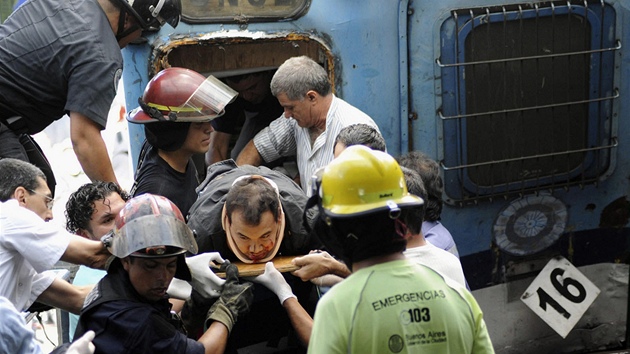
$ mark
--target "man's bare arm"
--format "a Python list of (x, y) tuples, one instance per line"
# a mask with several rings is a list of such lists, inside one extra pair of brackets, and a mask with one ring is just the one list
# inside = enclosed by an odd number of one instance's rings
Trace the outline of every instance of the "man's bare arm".
[(111, 254), (103, 245), (104, 244), (99, 241), (90, 240), (80, 236), (72, 235), (69, 244), (61, 258), (64, 261), (75, 264), (79, 264), (98, 269), (104, 269), (107, 261)]
[(205, 350), (205, 354), (223, 354), (226, 346), (229, 333), (228, 329), (222, 322), (215, 321), (210, 325), (206, 331), (197, 341), (204, 345)]
[(285, 309), (298, 337), (303, 344), (307, 347), (309, 342), (313, 325), (313, 319), (306, 311), (298, 301), (290, 286), (282, 275), (275, 267), (272, 262), (265, 263), (265, 272), (261, 275), (254, 277), (248, 279), (254, 282), (261, 284), (277, 295), (280, 302)]
[(83, 286), (75, 286), (62, 279), (56, 278), (47, 289), (42, 292), (37, 299), (37, 301), (53, 307), (61, 309), (79, 315), (83, 306), (85, 298), (93, 287), (93, 285)]
[(297, 299), (292, 297), (285, 300), (282, 304), (286, 311), (292, 325), (295, 330), (298, 337), (302, 343), (306, 346), (308, 346), (313, 326), (313, 320), (312, 318), (297, 300)]
[(216, 162), (222, 161), (228, 159), (228, 150), (231, 134), (226, 133), (222, 132), (214, 131), (210, 135), (210, 142), (209, 149), (205, 157), (206, 165), (210, 165)]
[(304, 281), (308, 281), (328, 274), (336, 275), (342, 278), (348, 277), (351, 273), (350, 269), (342, 262), (338, 261), (326, 252), (319, 252), (315, 253), (311, 253), (302, 257), (298, 257), (292, 260), (293, 264), (301, 268), (291, 273)]
[(260, 166), (264, 161), (262, 157), (258, 151), (254, 143), (253, 138), (243, 149), (238, 156), (236, 160), (237, 165), (245, 165)]
[(70, 112), (70, 134), (73, 148), (78, 160), (87, 176), (93, 181), (99, 180), (102, 181), (109, 181), (118, 183), (108, 153), (105, 143), (101, 135), (100, 126), (79, 112)]

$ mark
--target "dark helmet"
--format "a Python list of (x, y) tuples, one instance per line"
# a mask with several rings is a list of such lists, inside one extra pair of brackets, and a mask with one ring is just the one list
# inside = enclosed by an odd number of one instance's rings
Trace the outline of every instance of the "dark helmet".
[(144, 30), (151, 29), (158, 29), (166, 22), (174, 28), (178, 25), (181, 15), (181, 8), (182, 10), (181, 0), (117, 0), (125, 9), (129, 13), (136, 18), (140, 27)]

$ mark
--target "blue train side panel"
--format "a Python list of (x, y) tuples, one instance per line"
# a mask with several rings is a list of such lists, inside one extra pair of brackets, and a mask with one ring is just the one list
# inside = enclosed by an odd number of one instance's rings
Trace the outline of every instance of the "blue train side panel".
[[(628, 189), (629, 159), (625, 137), (628, 133), (628, 84), (627, 80), (629, 33), (627, 22), (630, 4), (623, 1), (566, 2), (470, 1), (412, 1), (409, 7), (408, 40), (411, 116), (415, 118), (410, 129), (410, 149), (424, 151), (442, 163), (445, 184), (443, 221), (455, 238), (468, 281), (483, 309), (496, 351), (504, 353), (559, 352), (586, 352), (622, 346), (626, 339), (628, 268)], [(567, 337), (562, 339), (520, 301), (520, 296), (551, 257), (565, 256), (603, 291)]]
[[(605, 34), (611, 47), (621, 48), (610, 52), (609, 65), (615, 66), (603, 69), (611, 76), (612, 92), (602, 92), (600, 97), (619, 95), (616, 99), (610, 101), (609, 124), (606, 128), (610, 130), (605, 142), (591, 142), (585, 148), (598, 144), (604, 149), (608, 147), (605, 158), (609, 160), (609, 165), (595, 177), (589, 176), (585, 183), (543, 183), (538, 189), (515, 188), (509, 193), (488, 193), (489, 198), (455, 198), (445, 210), (443, 216), (444, 222), (451, 229), (464, 256), (487, 250), (492, 242), (493, 228), (501, 212), (520, 195), (535, 193), (547, 193), (564, 203), (569, 214), (565, 231), (577, 232), (597, 229), (602, 221), (612, 218), (611, 212), (621, 212), (618, 208), (605, 209), (620, 198), (625, 198), (628, 193), (628, 155), (623, 153), (625, 144), (623, 137), (627, 134), (628, 125), (623, 118), (628, 110), (628, 102), (624, 97), (628, 92), (628, 85), (622, 78), (629, 56), (625, 48), (628, 42), (628, 29), (621, 20), (628, 14), (628, 3), (611, 1), (605, 3), (610, 9), (605, 20), (614, 23)], [(417, 13), (421, 8), (422, 15), (409, 20), (409, 54), (411, 63), (410, 74), (412, 85), (411, 109), (418, 116), (411, 131), (412, 149), (424, 151), (442, 162), (452, 157), (452, 152), (466, 147), (458, 146), (449, 149), (449, 145), (455, 145), (458, 135), (447, 133), (444, 125), (451, 122), (441, 119), (437, 113), (444, 108), (443, 95), (465, 96), (454, 91), (449, 91), (442, 86), (446, 82), (442, 76), (452, 74), (435, 64), (441, 57), (445, 38), (454, 41), (455, 33), (443, 34), (443, 26), (455, 9), (474, 9), (479, 12), (491, 7), (518, 6), (518, 1), (474, 1), (474, 8), (469, 1), (448, 1), (435, 4), (430, 2), (414, 1), (411, 6)], [(609, 226), (619, 228), (627, 225), (627, 217), (623, 219)], [(445, 175), (446, 185), (459, 183)], [(537, 140), (536, 134), (532, 134), (528, 139)], [(558, 163), (562, 162), (564, 155), (558, 157)], [(492, 141), (488, 141), (488, 149), (492, 148)], [(518, 13), (513, 7), (506, 10)], [(539, 13), (545, 4), (541, 2)], [(451, 198), (447, 193), (445, 200)]]

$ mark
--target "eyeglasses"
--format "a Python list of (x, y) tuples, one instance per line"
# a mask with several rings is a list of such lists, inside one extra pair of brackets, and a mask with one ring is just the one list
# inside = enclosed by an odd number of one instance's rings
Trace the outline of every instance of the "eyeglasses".
[(46, 205), (49, 210), (52, 210), (54, 205), (54, 200), (53, 198), (49, 196), (31, 189), (26, 189), (30, 192), (44, 197), (45, 199), (46, 197)]

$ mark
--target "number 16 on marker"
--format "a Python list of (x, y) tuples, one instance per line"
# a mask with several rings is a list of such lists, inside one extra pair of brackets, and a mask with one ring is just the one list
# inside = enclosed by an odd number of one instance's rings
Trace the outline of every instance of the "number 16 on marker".
[(565, 338), (596, 298), (600, 291), (597, 287), (566, 259), (562, 257), (555, 257), (545, 266), (521, 297), (522, 301), (561, 336)]

